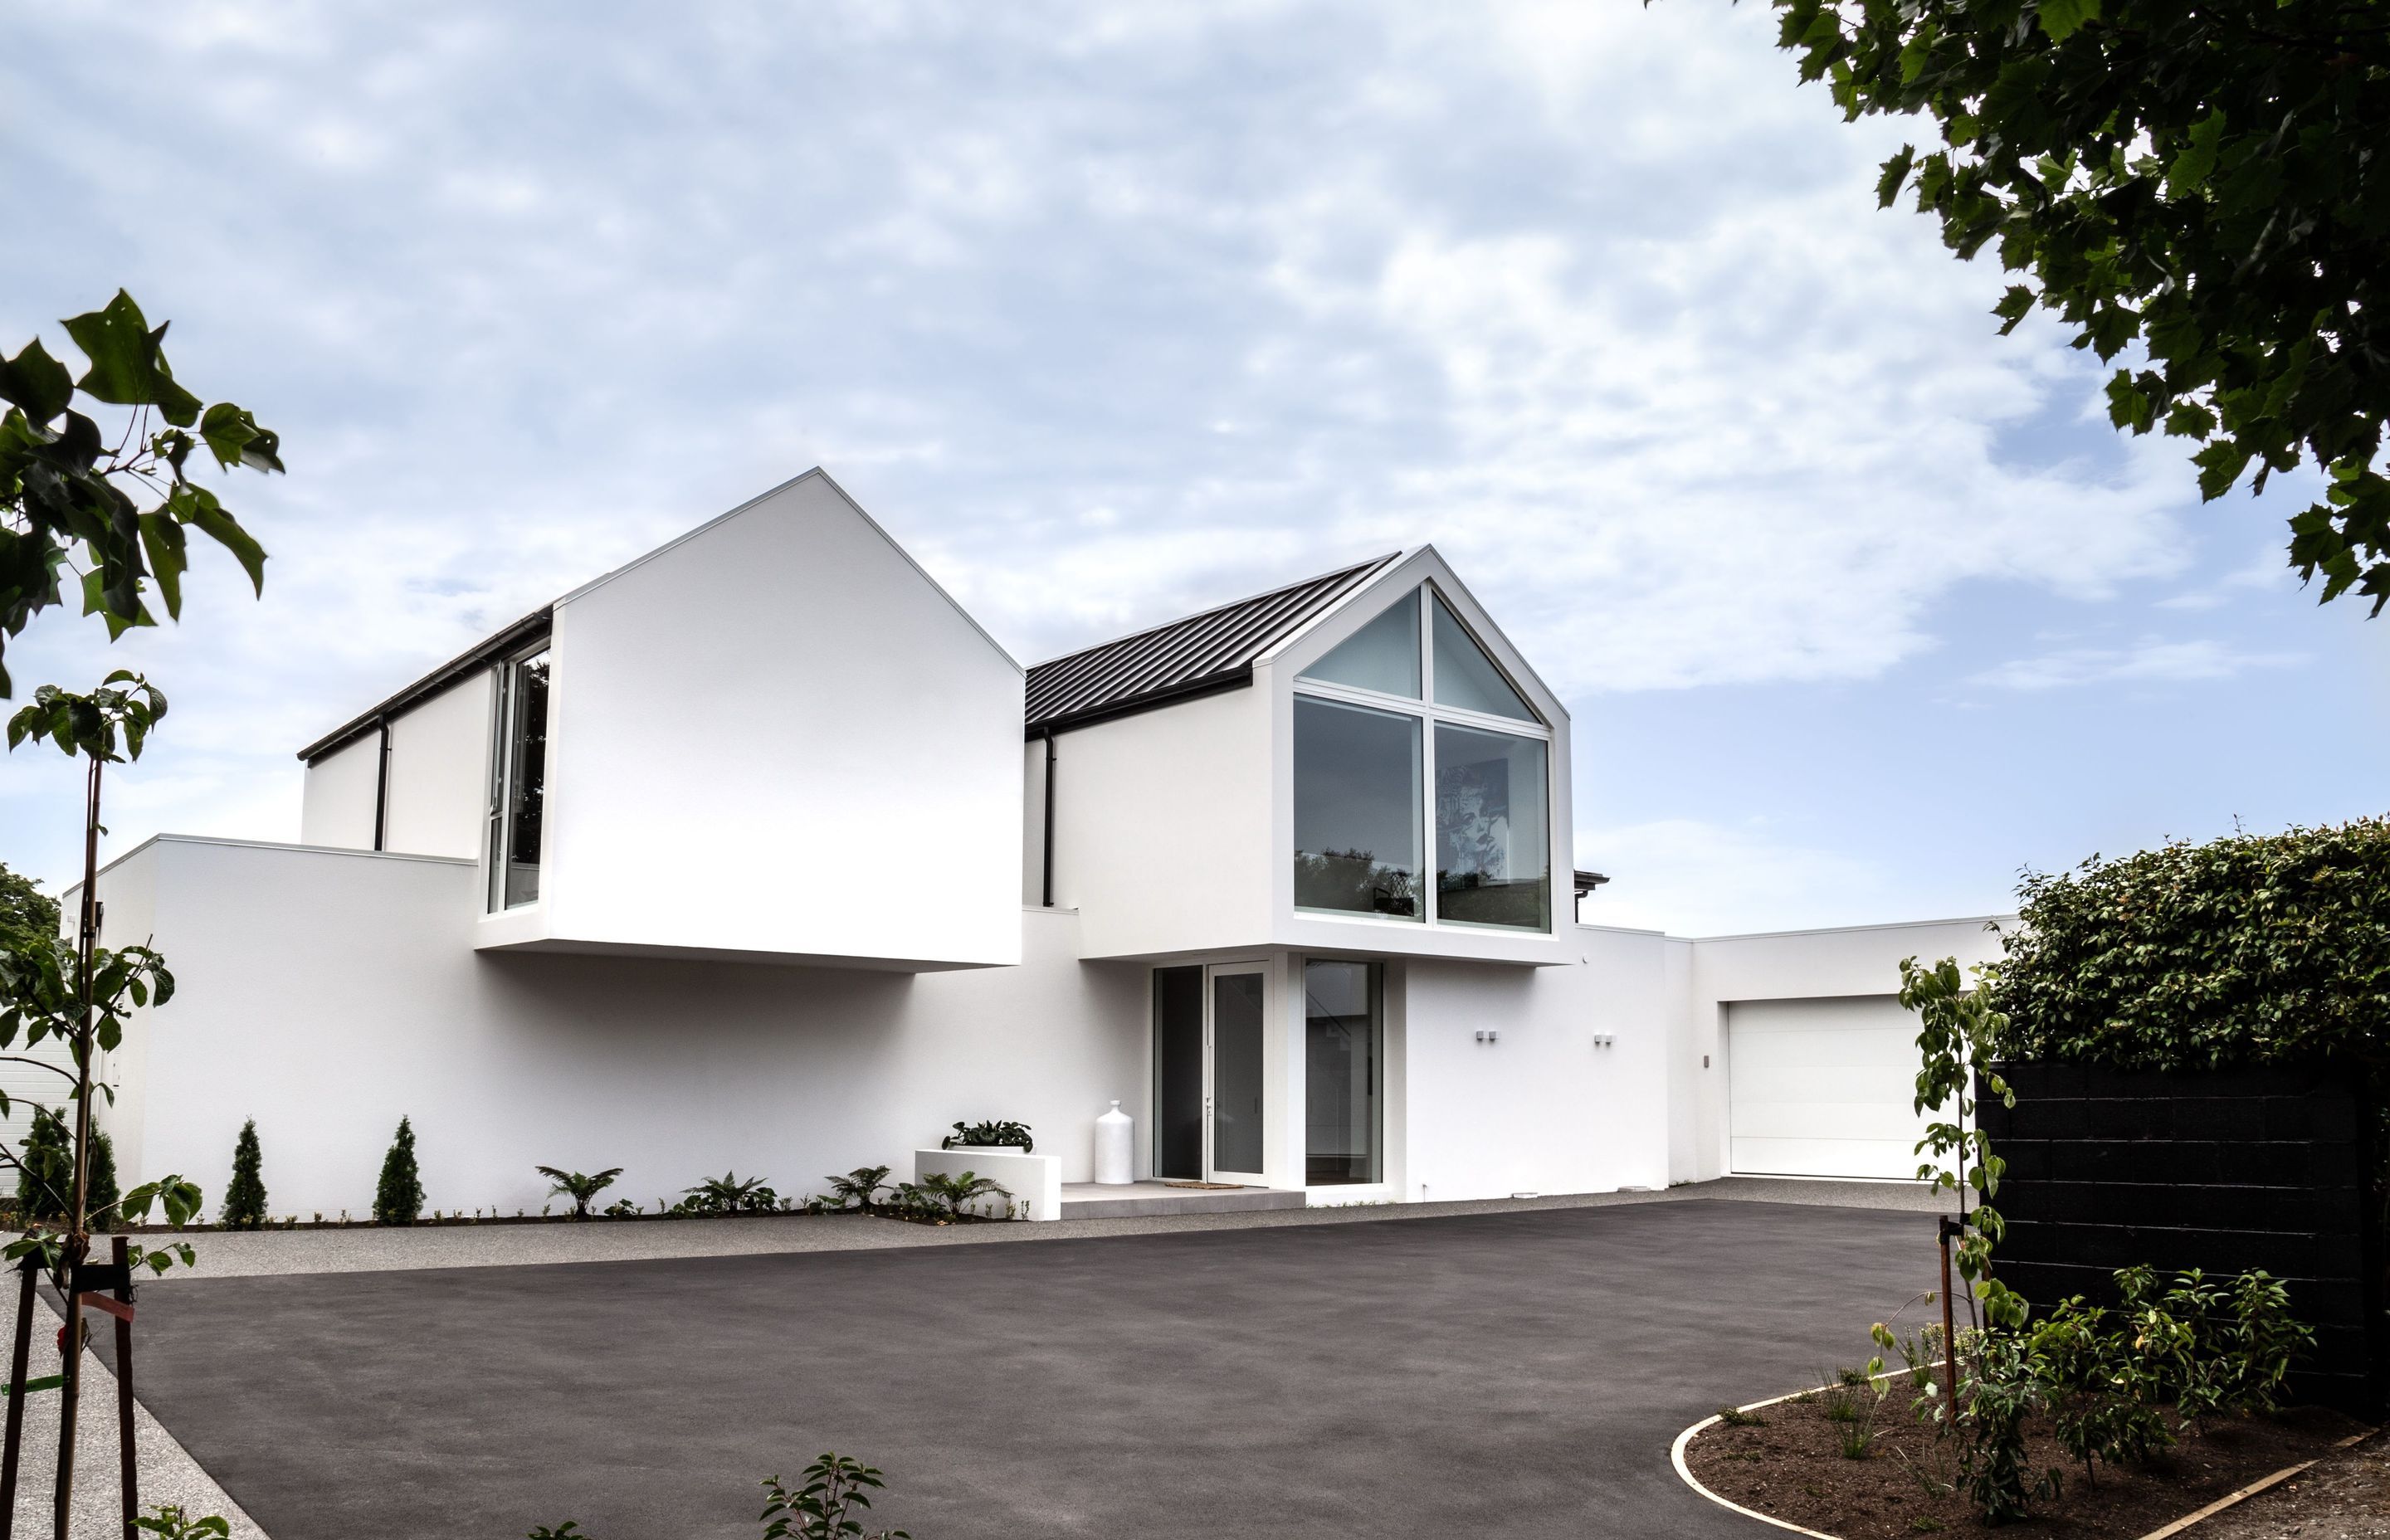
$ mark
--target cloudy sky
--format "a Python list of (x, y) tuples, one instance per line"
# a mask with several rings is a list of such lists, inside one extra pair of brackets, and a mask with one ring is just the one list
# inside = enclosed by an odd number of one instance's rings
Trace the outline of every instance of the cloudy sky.
[[(1873, 168), (1898, 131), (1846, 124), (1772, 45), (1773, 18), (1756, 0), (1518, 4), (903, 5), (134, 6), (14, 7), (0, 24), (0, 340), (11, 347), (125, 286), (172, 330), (170, 357), (202, 394), (245, 403), (283, 434), (290, 475), (228, 489), (273, 556), (263, 603), (211, 552), (181, 625), (106, 648), (95, 624), (53, 611), (8, 649), (20, 693), (126, 663), (150, 670), (174, 699), (165, 735), (111, 795), (111, 849), (162, 829), (296, 838), (300, 744), (521, 612), (812, 464), (824, 465), (1025, 661), (1396, 545), (1436, 543), (1573, 708), (1578, 753), (1576, 855), (1613, 876), (1586, 917), (1703, 933), (2000, 910), (2018, 872), (2158, 841), (2381, 810), (2390, 623), (2311, 601), (2281, 566), (2282, 521), (2312, 483), (2201, 507), (2177, 443), (2119, 441), (2099, 410), (2099, 372), (2047, 327), (1993, 335), (1997, 272), (1953, 263), (1918, 215), (1873, 209)], [(28, 749), (0, 766), (0, 860), (54, 880), (75, 869), (71, 767)]]

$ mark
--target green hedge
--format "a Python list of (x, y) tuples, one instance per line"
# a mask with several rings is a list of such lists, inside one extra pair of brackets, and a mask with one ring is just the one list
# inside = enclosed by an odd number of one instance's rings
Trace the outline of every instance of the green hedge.
[(2001, 1050), (2009, 1058), (2096, 1062), (2128, 1068), (2183, 1069), (2324, 1059), (2390, 1063), (2390, 820), (2367, 817), (2339, 826), (2175, 844), (2110, 862), (2095, 857), (2070, 874), (2028, 874), (2021, 887), (2023, 931), (2010, 937), (1993, 986), (1995, 1006), (2010, 1018)]

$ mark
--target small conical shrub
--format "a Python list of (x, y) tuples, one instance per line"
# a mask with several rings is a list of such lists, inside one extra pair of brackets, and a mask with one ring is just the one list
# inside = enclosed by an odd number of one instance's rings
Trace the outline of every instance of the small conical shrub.
[(121, 1197), (111, 1136), (103, 1131), (94, 1130), (87, 1179), (86, 1214), (89, 1227), (94, 1230), (112, 1229), (121, 1222), (113, 1211)]
[(380, 1173), (373, 1211), (378, 1225), (412, 1225), (419, 1217), (424, 1199), (415, 1152), (415, 1141), (409, 1120), (403, 1116)]
[(237, 1140), (232, 1174), (221, 1213), (221, 1225), (227, 1229), (257, 1230), (264, 1227), (266, 1220), (266, 1192), (261, 1174), (262, 1152), (253, 1120), (246, 1121)]
[(35, 1109), (32, 1129), (22, 1145), (22, 1162), (16, 1197), (20, 1219), (27, 1221), (62, 1219), (71, 1183), (71, 1157), (68, 1132), (62, 1119), (49, 1110)]

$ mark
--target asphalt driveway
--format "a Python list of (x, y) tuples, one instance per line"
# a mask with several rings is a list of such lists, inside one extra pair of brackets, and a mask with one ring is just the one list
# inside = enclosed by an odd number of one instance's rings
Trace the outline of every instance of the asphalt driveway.
[(1932, 1221), (1921, 1214), (1697, 1200), (1624, 1207), (967, 1247), (177, 1282), (143, 1290), (142, 1399), (275, 1540), (511, 1537), (572, 1517), (598, 1540), (684, 1540), (759, 1534), (757, 1481), (832, 1447), (885, 1468), (891, 1484), (877, 1515), (925, 1540), (1039, 1536), (1726, 1536), (1768, 1533), (1691, 1495), (1668, 1469), (1670, 1439), (1722, 1402), (1776, 1393), (1870, 1351), (1865, 1329), (1931, 1279)]

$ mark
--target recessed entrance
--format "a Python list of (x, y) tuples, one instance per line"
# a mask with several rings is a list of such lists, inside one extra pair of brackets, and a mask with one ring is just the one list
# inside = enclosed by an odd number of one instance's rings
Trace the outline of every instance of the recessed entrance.
[(1233, 1182), (1259, 1186), (1265, 1181), (1266, 972), (1260, 962), (1156, 969), (1154, 972), (1156, 1175), (1166, 1178)]

